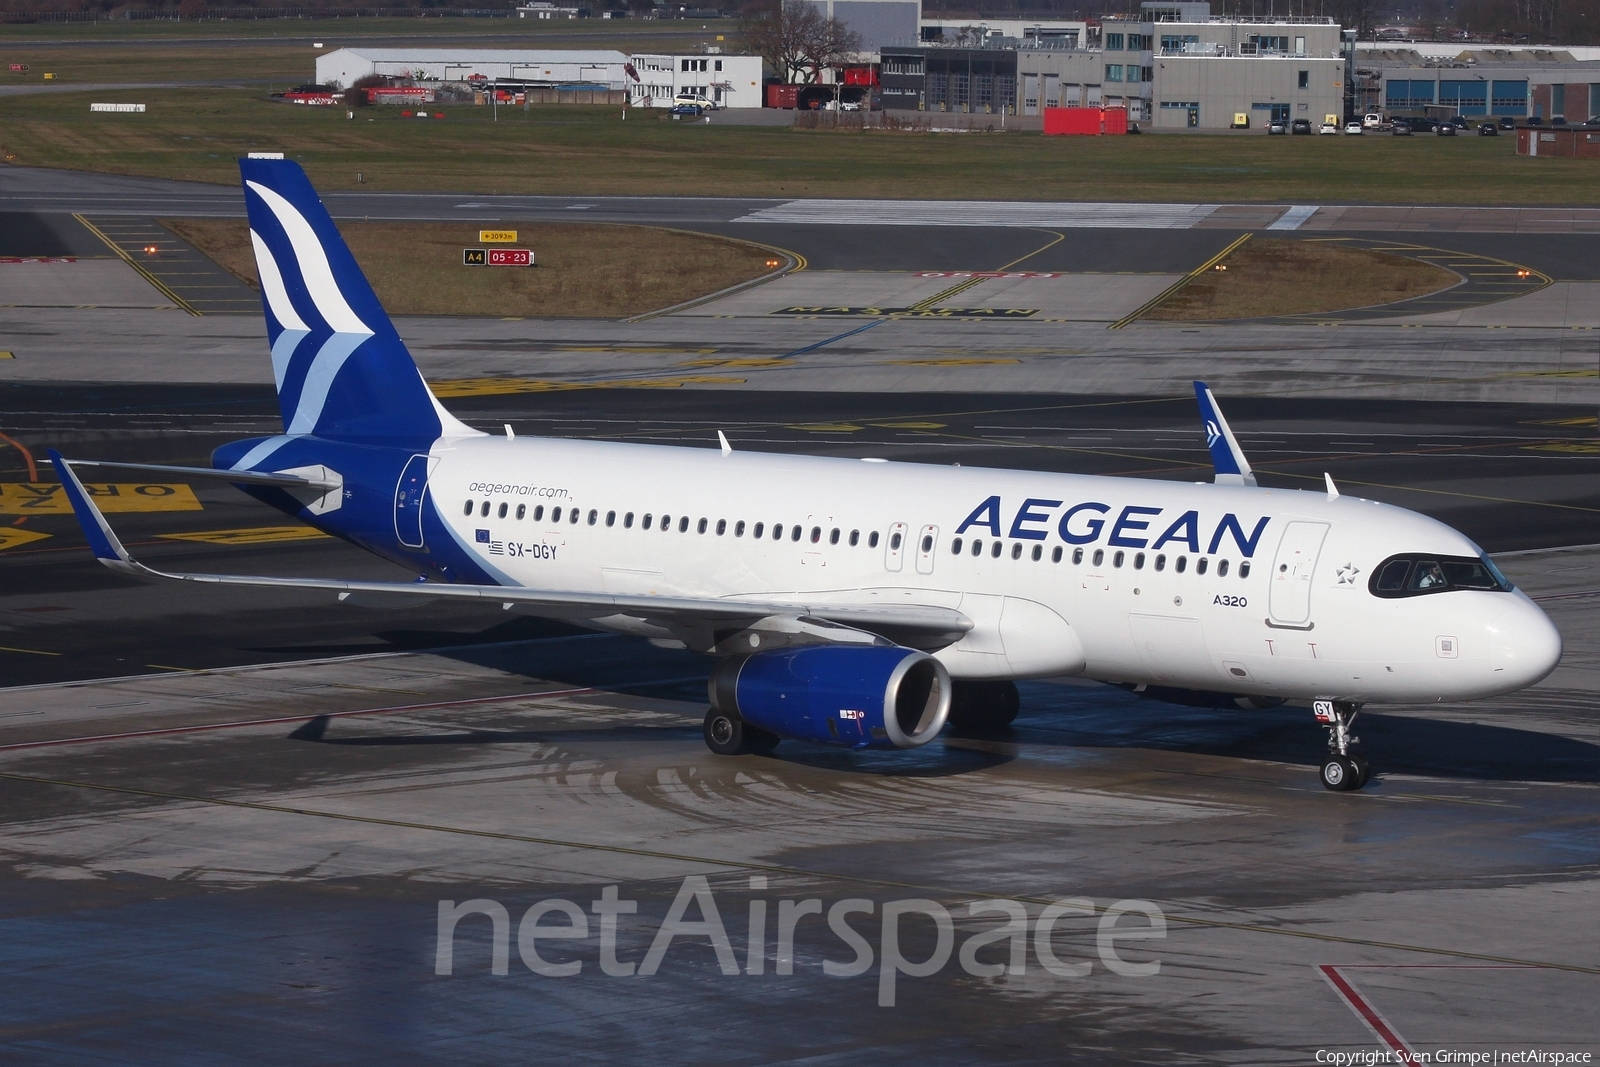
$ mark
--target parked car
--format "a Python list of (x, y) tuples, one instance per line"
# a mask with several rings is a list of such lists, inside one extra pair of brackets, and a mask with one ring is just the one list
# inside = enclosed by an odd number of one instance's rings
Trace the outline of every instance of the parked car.
[(700, 105), (691, 103), (680, 103), (673, 106), (670, 110), (670, 114), (676, 119), (680, 119), (684, 117), (700, 117), (704, 110)]
[(1454, 136), (1458, 134), (1458, 129), (1453, 123), (1447, 122), (1442, 122), (1435, 125), (1434, 130), (1435, 134), (1441, 136)]
[(690, 93), (676, 95), (673, 101), (674, 107), (687, 105), (697, 107), (704, 111), (715, 110), (715, 105), (706, 96)]
[(1290, 131), (1292, 135), (1308, 135), (1312, 133), (1312, 128), (1310, 120), (1301, 118), (1292, 120)]
[(1543, 125), (1543, 119), (1539, 116), (1532, 116), (1526, 119), (1526, 126), (1531, 127), (1539, 127)]
[(1508, 116), (1498, 119), (1498, 127), (1503, 130), (1514, 130), (1516, 127), (1516, 122), (1514, 118)]
[(1479, 124), (1477, 131), (1480, 136), (1497, 136), (1499, 131), (1497, 125), (1492, 122), (1484, 122)]
[(1319, 134), (1324, 135), (1336, 135), (1340, 132), (1337, 123), (1325, 122), (1319, 127)]
[(1268, 135), (1286, 135), (1288, 132), (1288, 122), (1284, 120), (1275, 120), (1269, 123), (1266, 131)]
[(1359, 120), (1352, 120), (1345, 123), (1344, 132), (1347, 135), (1362, 135), (1364, 131), (1363, 123)]
[(1460, 130), (1465, 130), (1471, 127), (1468, 121), (1463, 115), (1455, 115), (1448, 118), (1446, 122)]
[(1400, 136), (1410, 136), (1413, 132), (1410, 122), (1398, 119), (1393, 122), (1391, 129), (1391, 135)]
[(1567, 125), (1567, 121), (1564, 116), (1553, 116), (1550, 121), (1550, 125), (1553, 127), (1563, 127)]

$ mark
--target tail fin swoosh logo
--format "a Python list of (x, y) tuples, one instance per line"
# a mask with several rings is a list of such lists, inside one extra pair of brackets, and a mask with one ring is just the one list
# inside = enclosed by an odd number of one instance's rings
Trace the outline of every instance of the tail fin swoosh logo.
[(286, 421), (287, 434), (315, 433), (333, 383), (351, 354), (375, 332), (355, 314), (340, 290), (327, 256), (311, 225), (289, 201), (256, 181), (245, 181), (246, 188), (258, 196), (281, 227), (292, 254), (300, 291), (307, 295), (320, 328), (309, 326), (295, 305), (284, 280), (285, 268), (259, 233), (251, 230), (265, 302), (280, 331), (271, 344), (274, 376), (287, 413), (290, 396), (294, 394), (293, 413)]
[(1208, 418), (1205, 422), (1205, 429), (1208, 448), (1214, 448), (1218, 441), (1222, 439), (1222, 435), (1214, 420)]

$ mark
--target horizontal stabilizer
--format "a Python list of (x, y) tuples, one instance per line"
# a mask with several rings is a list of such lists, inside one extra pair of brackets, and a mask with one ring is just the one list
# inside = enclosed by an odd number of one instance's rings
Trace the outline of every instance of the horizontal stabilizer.
[(342, 480), (336, 477), (316, 477), (290, 472), (261, 472), (95, 460), (63, 459), (60, 461), (77, 469), (133, 472), (193, 480), (206, 480), (229, 484), (311, 489), (325, 492), (342, 489)]

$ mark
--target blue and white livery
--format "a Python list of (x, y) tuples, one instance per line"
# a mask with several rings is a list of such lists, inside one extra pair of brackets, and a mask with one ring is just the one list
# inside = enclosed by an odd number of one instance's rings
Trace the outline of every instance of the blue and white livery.
[(1016, 678), (1081, 675), (1179, 702), (1308, 703), (1331, 736), (1321, 780), (1330, 789), (1360, 788), (1368, 776), (1349, 726), (1365, 703), (1459, 700), (1508, 692), (1537, 682), (1557, 665), (1562, 642), (1548, 618), (1469, 539), (1442, 523), (1403, 509), (1328, 492), (1261, 489), (1208, 388), (1195, 384), (1217, 476), (1215, 485), (739, 452), (725, 442), (704, 449), (484, 435), (439, 406), (301, 169), (291, 161), (240, 161), (284, 432), (218, 448), (209, 468), (162, 468), (169, 473), (227, 481), (275, 508), (403, 566), (416, 581), (376, 582), (157, 572), (132, 559), (84, 490), (73, 468), (127, 465), (51, 458), (99, 560), (136, 577), (237, 585), (303, 587), (362, 602), (468, 599), (715, 655), (704, 737), (722, 755), (770, 748), (785, 737), (855, 747), (910, 747), (930, 741), (949, 721), (967, 729), (1004, 728), (1017, 712)]

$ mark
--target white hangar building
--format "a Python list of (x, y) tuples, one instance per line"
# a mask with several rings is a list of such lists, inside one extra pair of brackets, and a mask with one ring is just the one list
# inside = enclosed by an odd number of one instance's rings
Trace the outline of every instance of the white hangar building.
[(598, 85), (611, 90), (626, 90), (634, 104), (669, 105), (677, 93), (700, 95), (721, 107), (762, 107), (762, 61), (759, 56), (698, 53), (691, 55), (642, 54), (630, 57), (619, 51), (591, 50), (522, 50), (341, 48), (316, 58), (315, 82), (345, 88), (369, 74), (408, 79), (421, 83), (495, 81), (533, 86)]
[(630, 80), (626, 72), (627, 57), (620, 51), (584, 50), (512, 50), (373, 48), (341, 48), (316, 58), (315, 79), (318, 84), (347, 88), (357, 80), (369, 75), (414, 79), (419, 82), (459, 82), (493, 80), (538, 85), (595, 84), (622, 90)]

